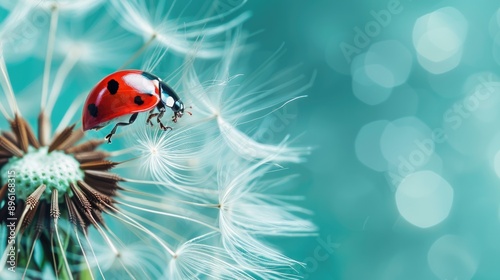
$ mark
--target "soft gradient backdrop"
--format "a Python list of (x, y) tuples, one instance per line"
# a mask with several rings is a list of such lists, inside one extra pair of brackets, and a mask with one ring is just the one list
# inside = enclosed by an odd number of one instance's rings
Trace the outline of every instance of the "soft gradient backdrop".
[(319, 236), (306, 243), (289, 242), (288, 248), (296, 257), (305, 261), (309, 266), (304, 272), (312, 279), (495, 279), (500, 276), (500, 222), (499, 217), (500, 195), (500, 85), (498, 81), (500, 57), (500, 4), (496, 1), (426, 1), (394, 0), (350, 1), (344, 0), (286, 1), (249, 2), (255, 17), (246, 25), (252, 30), (265, 30), (257, 37), (265, 50), (275, 50), (283, 41), (288, 51), (286, 58), (288, 64), (302, 62), (304, 74), (317, 70), (317, 77), (307, 99), (296, 104), (297, 119), (293, 120), (291, 129), (303, 134), (302, 141), (312, 143), (316, 148), (305, 169), (306, 206), (315, 211), (314, 221), (320, 226)]
[[(316, 238), (278, 240), (286, 249), (287, 254), (308, 265), (302, 272), (307, 279), (450, 279), (498, 279), (500, 275), (500, 81), (500, 2), (491, 0), (474, 1), (348, 0), (273, 0), (269, 1), (250, 1), (243, 9), (253, 11), (253, 17), (244, 25), (253, 35), (249, 41), (255, 48), (248, 56), (248, 61), (261, 61), (282, 46), (287, 50), (280, 61), (280, 68), (298, 66), (297, 70), (308, 79), (314, 78), (314, 85), (305, 93), (310, 97), (292, 102), (265, 119), (273, 124), (273, 130), (260, 136), (265, 140), (280, 139), (290, 133), (299, 145), (311, 145), (315, 149), (306, 164), (290, 167), (301, 175), (295, 192), (306, 197), (301, 204), (315, 212), (312, 218), (321, 230)], [(40, 86), (41, 62), (33, 59), (33, 72), (25, 71), (25, 65), (9, 64), (14, 86), (27, 81), (35, 81), (34, 87)], [(36, 109), (40, 105), (31, 101), (29, 88), (18, 95), (24, 110)], [(240, 4), (241, 0), (219, 0), (212, 11), (217, 13)], [(75, 95), (94, 82), (77, 78), (69, 83), (76, 88)], [(58, 110), (53, 118), (57, 119), (65, 112)], [(47, 27), (42, 17), (36, 24)], [(199, 1), (211, 6), (213, 1)], [(57, 108), (64, 108), (63, 100)], [(29, 120), (34, 124), (36, 115)]]

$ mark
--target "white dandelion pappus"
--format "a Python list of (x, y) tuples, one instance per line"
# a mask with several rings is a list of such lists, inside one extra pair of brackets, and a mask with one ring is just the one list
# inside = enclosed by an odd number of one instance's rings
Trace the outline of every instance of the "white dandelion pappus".
[[(55, 50), (60, 54), (64, 56), (62, 62), (57, 70), (47, 99), (45, 108), (47, 115), (51, 115), (54, 107), (62, 91), (62, 87), (68, 76), (76, 66), (80, 66), (88, 73), (92, 73), (96, 67), (108, 67), (112, 65), (117, 65), (117, 62), (124, 61), (129, 53), (116, 51), (116, 45), (122, 46), (124, 50), (132, 49), (136, 45), (133, 40), (127, 39), (123, 36), (109, 36), (110, 29), (106, 27), (108, 21), (102, 20), (94, 24), (82, 34), (78, 32), (62, 32), (67, 30), (62, 30), (56, 39), (58, 43)], [(84, 91), (84, 95), (87, 95), (87, 91)]]
[(219, 224), (222, 240), (225, 248), (236, 261), (247, 266), (256, 267), (263, 279), (301, 278), (293, 273), (293, 267), (301, 264), (296, 261), (288, 258), (277, 250), (259, 240), (263, 236), (283, 236), (292, 237), (314, 235), (317, 229), (311, 222), (298, 216), (310, 216), (310, 212), (294, 205), (286, 201), (292, 201), (298, 198), (279, 195), (277, 189), (283, 187), (292, 177), (288, 176), (277, 179), (264, 179), (265, 175), (275, 167), (269, 159), (252, 164), (236, 159), (225, 158), (231, 165), (221, 164), (218, 178), (220, 211), (219, 212)]
[(97, 8), (105, 2), (104, 0), (39, 0), (40, 4), (39, 7), (48, 11), (56, 9), (62, 12), (63, 15), (70, 16), (79, 16), (84, 15), (89, 12), (96, 8)]
[(148, 1), (138, 0), (125, 1), (117, 0), (111, 0), (111, 3), (116, 10), (115, 18), (126, 29), (144, 38), (144, 46), (146, 47), (154, 42), (172, 51), (181, 55), (185, 55), (190, 53), (193, 45), (203, 38), (203, 43), (195, 55), (200, 58), (216, 58), (223, 55), (225, 40), (225, 33), (230, 30), (240, 25), (250, 17), (250, 13), (244, 13), (225, 23), (221, 23), (221, 19), (239, 9), (244, 3), (225, 13), (210, 17), (198, 20), (184, 21), (180, 19), (171, 19), (173, 7), (177, 4), (175, 0), (168, 9), (166, 6), (166, 1), (159, 1), (159, 3), (145, 3)]
[(3, 49), (3, 53), (7, 53), (7, 61), (22, 60), (32, 50), (37, 46), (31, 39), (36, 38), (39, 31), (31, 22), (26, 23), (25, 19), (29, 17), (39, 1), (33, 0), (21, 0), (19, 1), (9, 1), (6, 3), (2, 4), (6, 9), (10, 11), (6, 18), (0, 23), (0, 44)]
[(271, 172), (277, 168), (270, 159), (254, 163), (250, 163), (237, 159), (232, 159), (228, 157), (224, 159), (232, 164), (220, 165), (218, 178), (220, 213), (224, 220), (222, 228), (226, 227), (239, 227), (252, 234), (275, 236), (294, 236), (314, 233), (317, 229), (310, 221), (300, 218), (293, 213), (304, 215), (311, 215), (311, 212), (286, 202), (298, 199), (298, 197), (278, 195), (279, 189), (283, 187), (296, 176), (290, 175), (272, 179), (264, 179), (265, 175)]
[[(297, 198), (278, 194), (283, 186), (293, 178), (293, 176), (281, 177), (277, 179), (266, 179), (262, 178), (274, 167), (270, 159), (255, 163), (249, 163), (224, 150), (219, 150), (218, 158), (220, 163), (217, 174), (196, 188), (182, 188), (182, 192), (173, 191), (181, 196), (176, 203), (173, 193), (167, 194), (173, 199), (163, 199), (157, 202), (152, 199), (134, 198), (127, 199), (123, 205), (128, 207), (137, 208), (136, 204), (149, 205), (148, 209), (142, 209), (146, 212), (151, 212), (172, 217), (176, 216), (182, 219), (194, 221), (199, 227), (217, 231), (221, 241), (214, 243), (224, 249), (225, 254), (251, 274), (256, 276), (260, 279), (281, 279), (286, 278), (295, 279), (299, 277), (293, 268), (302, 264), (287, 257), (276, 249), (262, 242), (262, 236), (283, 236), (294, 237), (312, 235), (316, 232), (315, 226), (309, 221), (299, 218), (312, 213), (292, 204)], [(196, 203), (186, 201), (182, 202), (182, 197), (187, 200), (198, 200)], [(217, 210), (218, 215), (214, 216), (212, 210)], [(172, 187), (170, 183), (161, 183), (168, 186)], [(200, 207), (207, 210), (198, 212)], [(171, 275), (178, 275), (171, 271)], [(170, 137), (175, 138), (175, 134)]]
[[(170, 193), (164, 198), (124, 198), (123, 206), (136, 209), (141, 208), (136, 205), (148, 205), (148, 209), (142, 209), (142, 211), (171, 217), (175, 217), (188, 221), (193, 221), (201, 231), (208, 230), (216, 230), (213, 236), (217, 237), (210, 246), (214, 250), (224, 252), (223, 259), (231, 259), (243, 271), (255, 276), (259, 279), (296, 279), (300, 278), (295, 269), (300, 263), (291, 259), (261, 240), (263, 236), (273, 236), (294, 237), (314, 235), (316, 228), (310, 221), (305, 220), (300, 216), (309, 216), (310, 212), (292, 204), (298, 197), (278, 195), (283, 187), (293, 176), (270, 179), (263, 178), (274, 166), (270, 159), (252, 164), (235, 157), (219, 155), (220, 163), (215, 182), (211, 180), (206, 182), (198, 189), (183, 188), (183, 192), (174, 192), (181, 196), (176, 200), (174, 193)], [(178, 266), (169, 268), (169, 275), (182, 275), (188, 277), (195, 267), (179, 266), (180, 259), (174, 258), (170, 263)], [(202, 259), (203, 255), (197, 256), (193, 255), (187, 260), (192, 261)], [(177, 274), (179, 269), (188, 270), (187, 274)], [(214, 210), (218, 211), (218, 215), (213, 215)], [(198, 252), (192, 250), (191, 255)], [(177, 249), (176, 254), (181, 254)]]
[[(104, 0), (19, 0), (21, 1), (10, 1), (5, 6), (10, 7), (12, 11), (8, 18), (17, 18), (21, 24), (21, 26), (18, 24), (16, 29), (10, 28), (3, 28), (2, 31), (8, 33), (10, 37), (7, 41), (18, 41), (15, 45), (14, 49), (8, 49), (9, 53), (9, 60), (16, 59), (21, 60), (25, 58), (24, 55), (28, 55), (30, 50), (35, 53), (41, 51), (38, 42), (46, 39), (41, 37), (46, 25), (50, 24), (54, 25), (58, 22), (60, 17), (74, 19), (75, 17), (83, 17), (96, 8), (103, 4)], [(14, 2), (19, 3), (12, 8)]]
[[(234, 63), (242, 53), (238, 52), (240, 39), (236, 38), (232, 43), (227, 46), (226, 54), (210, 76), (213, 78), (207, 78), (210, 82), (201, 82), (201, 78), (193, 64), (184, 69), (183, 86), (185, 93), (185, 103), (192, 104), (195, 122), (204, 121), (215, 126), (229, 148), (244, 158), (251, 160), (272, 157), (277, 162), (300, 162), (304, 160), (304, 156), (310, 153), (310, 147), (291, 147), (288, 135), (277, 145), (264, 143), (260, 143), (240, 130), (238, 126), (259, 120), (289, 103), (304, 96), (297, 96), (312, 86), (312, 80), (305, 84), (303, 75), (291, 78), (295, 69), (289, 69), (278, 72), (272, 70), (281, 52), (279, 51), (271, 57), (260, 67), (248, 76), (237, 72), (237, 67)], [(204, 72), (210, 72), (206, 68)]]
[[(79, 19), (64, 20), (65, 24), (60, 28), (56, 39), (58, 43), (55, 50), (58, 54), (65, 57), (76, 56), (81, 65), (87, 67), (89, 72), (97, 67), (115, 68), (119, 67), (122, 62), (132, 55), (131, 50), (137, 49), (140, 44), (139, 40), (122, 35), (126, 32), (121, 27), (114, 25), (112, 20), (108, 18), (93, 19), (93, 15)], [(83, 25), (87, 26), (83, 31), (81, 27)], [(120, 50), (115, 46), (121, 46)], [(90, 21), (90, 26), (86, 23)]]
[[(135, 147), (134, 152), (138, 157), (142, 171), (146, 174), (150, 174), (155, 180), (171, 184), (188, 185), (199, 185), (206, 181), (211, 172), (206, 168), (210, 168), (211, 161), (209, 159), (214, 158), (219, 143), (215, 140), (211, 140), (206, 136), (206, 132), (203, 125), (183, 125), (179, 123), (174, 130), (166, 132), (156, 127), (142, 126), (135, 127), (132, 132), (127, 137), (129, 145)], [(145, 123), (145, 117), (139, 119), (139, 123)]]
[(28, 14), (35, 6), (38, 1), (30, 0), (21, 0), (15, 5), (9, 5), (10, 11), (9, 15), (1, 22), (0, 31), (0, 37), (2, 42), (8, 38), (5, 36), (12, 36), (13, 32), (15, 35), (15, 28), (20, 25)]
[(210, 244), (212, 239), (217, 238), (217, 233), (211, 232), (193, 239), (186, 242), (179, 247), (176, 252), (176, 256), (169, 263), (169, 267), (164, 279), (207, 279), (219, 279), (223, 280), (240, 279), (254, 279), (251, 275), (245, 272), (246, 268), (234, 262), (229, 254), (222, 248)]
[[(57, 44), (54, 51), (58, 54), (62, 56), (62, 62), (57, 70), (46, 102), (46, 114), (51, 115), (56, 102), (62, 92), (62, 87), (68, 76), (77, 66), (90, 76), (94, 73), (96, 68), (103, 67), (117, 67), (131, 55), (130, 51), (136, 48), (138, 44), (135, 40), (122, 35), (109, 35), (112, 34), (123, 34), (123, 30), (117, 27), (109, 28), (110, 21), (106, 18), (97, 20), (89, 27), (84, 30), (75, 27), (80, 25), (82, 21), (74, 18), (72, 24), (65, 24), (70, 27), (62, 28), (60, 28), (56, 38)], [(83, 99), (88, 93), (89, 89), (82, 92), (83, 97), (75, 100)], [(74, 105), (81, 106), (81, 100)], [(121, 46), (120, 51), (117, 51), (116, 46)], [(60, 21), (67, 22), (65, 19)], [(72, 91), (70, 94), (75, 95)]]
[(143, 242), (136, 242), (124, 244), (117, 244), (119, 247), (120, 255), (118, 256), (112, 251), (108, 247), (106, 243), (101, 243), (97, 235), (96, 237), (95, 248), (95, 253), (100, 259), (92, 258), (89, 261), (89, 266), (95, 268), (99, 267), (104, 271), (112, 272), (113, 279), (126, 279), (131, 276), (128, 272), (124, 271), (123, 266), (130, 268), (129, 270), (136, 271), (141, 271), (143, 275), (147, 275), (152, 279), (160, 279), (163, 273), (161, 268), (163, 264), (158, 262), (164, 258), (164, 254), (161, 249), (155, 246), (148, 246)]

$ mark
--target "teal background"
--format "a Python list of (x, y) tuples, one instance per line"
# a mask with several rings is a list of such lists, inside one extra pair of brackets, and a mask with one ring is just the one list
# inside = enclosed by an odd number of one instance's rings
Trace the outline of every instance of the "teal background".
[[(399, 1), (397, 14), (393, 14), (363, 47), (355, 46), (356, 28), (363, 29), (375, 20), (373, 15), (387, 9), (394, 1), (379, 0), (365, 1), (331, 0), (275, 0), (271, 1), (250, 1), (242, 9), (252, 11), (253, 16), (243, 27), (254, 34), (248, 42), (257, 46), (249, 55), (248, 61), (258, 61), (274, 52), (283, 44), (287, 51), (280, 61), (279, 69), (298, 65), (298, 72), (315, 81), (307, 92), (308, 98), (291, 103), (267, 119), (278, 127), (265, 137), (279, 139), (288, 133), (297, 138), (295, 143), (315, 147), (306, 164), (289, 167), (302, 175), (293, 194), (305, 195), (305, 200), (300, 204), (314, 212), (313, 219), (319, 228), (318, 237), (274, 240), (284, 247), (286, 254), (308, 265), (301, 271), (307, 279), (496, 279), (500, 276), (498, 261), (500, 256), (499, 186), (500, 162), (497, 153), (500, 149), (500, 94), (497, 75), (500, 61), (500, 6), (497, 1)], [(42, 56), (9, 65), (12, 81), (27, 111), (36, 110), (39, 105), (29, 101), (33, 91), (25, 90), (26, 81), (33, 81), (33, 88), (40, 87), (40, 71), (43, 67)], [(433, 73), (437, 68), (419, 63), (419, 51), (442, 59), (447, 54), (456, 50), (460, 49), (456, 65), (443, 73)], [(102, 73), (92, 73), (92, 69), (77, 68), (64, 91), (80, 90), (98, 80), (108, 70), (99, 68)], [(440, 31), (431, 39), (416, 45), (413, 38), (418, 19), (444, 8), (449, 9), (434, 21), (418, 26)], [(489, 97), (460, 114), (456, 106), (464, 106), (477, 91), (488, 90)], [(405, 164), (417, 151), (424, 154), (423, 163)], [(355, 55), (344, 56), (341, 47), (343, 43), (357, 48)], [(66, 96), (56, 108), (63, 108), (74, 96)], [(432, 136), (435, 130), (445, 133), (444, 140)], [(432, 149), (422, 148), (417, 143), (428, 143), (430, 138)], [(53, 120), (59, 119), (65, 111), (54, 111)], [(402, 180), (412, 173), (416, 183)], [(397, 199), (401, 180), (403, 188), (401, 201)], [(235, 0), (221, 1), (229, 6), (240, 2)], [(376, 63), (368, 64), (365, 56), (369, 54)], [(81, 79), (91, 72), (93, 80)], [(35, 122), (36, 115), (28, 115), (31, 123)], [(397, 169), (406, 169), (403, 175)]]
[[(309, 265), (303, 272), (311, 279), (497, 279), (500, 275), (498, 260), (500, 256), (499, 193), (496, 154), (499, 148), (499, 110), (497, 78), (499, 63), (498, 56), (499, 6), (497, 1), (400, 1), (401, 13), (395, 14), (366, 47), (360, 49), (360, 54), (367, 53), (372, 45), (389, 40), (398, 41), (411, 54), (403, 60), (397, 53), (381, 58), (381, 65), (391, 57), (395, 60), (393, 68), (401, 75), (407, 63), (411, 63), (406, 81), (392, 88), (392, 92), (386, 100), (375, 105), (369, 105), (354, 96), (351, 66), (342, 55), (340, 44), (344, 42), (353, 45), (357, 27), (363, 28), (374, 19), (371, 13), (386, 9), (390, 1), (271, 1), (249, 3), (247, 7), (255, 12), (247, 27), (251, 30), (266, 30), (257, 39), (264, 49), (274, 50), (284, 41), (288, 51), (285, 64), (303, 63), (303, 73), (317, 72), (317, 77), (307, 99), (298, 104), (297, 118), (290, 126), (291, 131), (304, 132), (301, 140), (316, 147), (303, 172), (307, 181), (303, 191), (307, 198), (304, 205), (315, 212), (314, 220), (320, 228), (318, 239), (312, 238), (305, 242), (295, 240), (286, 244), (288, 251)], [(452, 207), (440, 223), (423, 229), (401, 217), (396, 200), (396, 188), (386, 171), (375, 170), (362, 163), (356, 151), (356, 143), (358, 139), (362, 157), (380, 169), (386, 169), (389, 165), (381, 153), (382, 149), (397, 152), (406, 159), (412, 151), (415, 140), (428, 139), (435, 128), (445, 128), (448, 138), (443, 142), (436, 142), (430, 159), (414, 169), (433, 171), (447, 181), (453, 192)], [(444, 73), (434, 74), (419, 64), (412, 36), (417, 19), (444, 7), (453, 7), (462, 14), (467, 26), (462, 45), (462, 55), (456, 67)], [(459, 126), (456, 113), (450, 114), (455, 105), (467, 100), (478, 84), (479, 77), (484, 77), (491, 85), (491, 97), (463, 117)], [(380, 133), (371, 132), (357, 139), (361, 129), (369, 123), (384, 120), (390, 122), (398, 120), (401, 127), (389, 133), (383, 144), (380, 140)], [(409, 215), (417, 215), (429, 207), (432, 211), (423, 220), (433, 220), (446, 206), (448, 195), (433, 193), (434, 202), (419, 203)], [(452, 18), (447, 23), (459, 33), (464, 30), (462, 21)], [(378, 99), (376, 86), (367, 85), (368, 98)], [(414, 189), (433, 187), (433, 183), (423, 178)], [(329, 241), (338, 244), (335, 250), (326, 251), (323, 241)], [(450, 38), (444, 38), (444, 42), (452, 42)]]

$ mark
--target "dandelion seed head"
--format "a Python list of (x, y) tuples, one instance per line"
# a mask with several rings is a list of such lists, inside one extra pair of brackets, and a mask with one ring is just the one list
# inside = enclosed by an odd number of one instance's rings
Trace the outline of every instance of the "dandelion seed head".
[(70, 183), (76, 184), (76, 182), (83, 179), (84, 175), (83, 171), (79, 167), (79, 163), (71, 156), (59, 151), (54, 151), (48, 153), (48, 147), (42, 147), (37, 150), (31, 147), (28, 152), (23, 158), (12, 157), (7, 164), (4, 165), (1, 170), (3, 184), (8, 181), (9, 171), (16, 171), (15, 180), (18, 185), (17, 192), (18, 199), (25, 199), (37, 189), (41, 184), (45, 184), (46, 188), (45, 193), (40, 199), (50, 201), (50, 197), (53, 190), (57, 189), (61, 200), (65, 194), (73, 195), (70, 189)]
[[(19, 266), (23, 278), (65, 279), (299, 279), (295, 266), (301, 265), (267, 241), (266, 237), (297, 237), (311, 234), (316, 230), (313, 224), (303, 217), (311, 214), (293, 204), (294, 197), (275, 195), (289, 180), (284, 177), (275, 180), (265, 178), (273, 166), (302, 161), (309, 149), (292, 147), (289, 135), (272, 143), (255, 137), (255, 132), (270, 128), (269, 122), (259, 121), (296, 98), (307, 86), (301, 85), (301, 78), (290, 77), (291, 71), (278, 71), (266, 65), (275, 62), (275, 55), (251, 74), (240, 56), (246, 48), (247, 36), (240, 25), (249, 18), (250, 12), (237, 13), (246, 0), (224, 12), (213, 13), (213, 5), (196, 6), (179, 1), (117, 0), (22, 0), (17, 4), (0, 1), (10, 12), (0, 26), (0, 40), (19, 51), (23, 41), (6, 40), (26, 18), (37, 11), (46, 16), (45, 23), (37, 26), (35, 47), (25, 49), (32, 57), (44, 60), (40, 82), (25, 88), (26, 96), (17, 92), (18, 85), (11, 85), (8, 73), (9, 62), (4, 63), (4, 52), (0, 52), (0, 83), (5, 94), (1, 97), (0, 112), (10, 127), (0, 132), (0, 213), (7, 213), (9, 169), (15, 171), (17, 209), (13, 214), (19, 222), (17, 229)], [(189, 114), (175, 122), (169, 110), (151, 119), (153, 127), (146, 123), (147, 112), (141, 113), (133, 125), (119, 127), (113, 142), (106, 151), (99, 149), (104, 140), (92, 139), (97, 133), (79, 130), (78, 114), (89, 88), (107, 72), (117, 69), (134, 69), (141, 59), (145, 62), (140, 70), (160, 76), (182, 99)], [(0, 242), (4, 261), (8, 253), (7, 242)], [(27, 123), (39, 115), (36, 130)], [(161, 122), (172, 130), (164, 131), (155, 124)], [(26, 105), (39, 102), (39, 112)], [(0, 223), (8, 224), (7, 215), (0, 215)], [(6, 241), (7, 233), (0, 230), (0, 240)], [(0, 273), (5, 272), (6, 262), (1, 261)], [(31, 100), (32, 94), (40, 92), (39, 99)], [(87, 91), (75, 98), (75, 92)], [(39, 40), (48, 44), (39, 47)], [(60, 111), (64, 114), (57, 124)]]

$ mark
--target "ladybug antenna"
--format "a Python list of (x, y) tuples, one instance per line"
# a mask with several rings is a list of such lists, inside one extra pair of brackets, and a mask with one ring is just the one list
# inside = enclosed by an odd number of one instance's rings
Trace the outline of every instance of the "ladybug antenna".
[[(192, 112), (188, 111), (184, 111), (187, 113), (191, 116), (193, 115)], [(187, 107), (190, 109), (192, 109), (192, 106)]]

